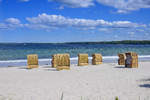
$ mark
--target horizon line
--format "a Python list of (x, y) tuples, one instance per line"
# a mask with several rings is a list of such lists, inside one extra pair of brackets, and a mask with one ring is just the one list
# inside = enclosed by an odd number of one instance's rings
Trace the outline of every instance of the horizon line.
[(28, 43), (26, 44), (31, 43), (39, 43), (43, 44), (41, 43), (45, 44), (43, 43), (47, 44), (45, 43), (52, 44), (57, 44), (70, 43), (102, 43), (106, 42), (104, 43), (115, 42), (150, 42), (150, 40), (120, 40), (108, 41), (104, 40), (106, 41), (79, 41), (65, 42), (0, 42), (0, 44), (7, 43), (11, 43), (9, 44), (13, 43), (11, 44), (15, 43), (19, 43), (17, 44), (21, 43), (19, 44), (24, 43)]

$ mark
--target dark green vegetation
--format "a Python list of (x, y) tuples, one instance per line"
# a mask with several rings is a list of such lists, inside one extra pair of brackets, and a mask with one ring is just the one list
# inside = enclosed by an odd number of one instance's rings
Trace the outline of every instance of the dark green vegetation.
[(115, 100), (119, 100), (118, 96), (117, 98), (116, 96)]
[(150, 44), (150, 40), (146, 40), (140, 41), (142, 40), (124, 40), (122, 41), (109, 41), (95, 42), (66, 42), (69, 44), (78, 44), (76, 43), (81, 44)]
[[(58, 43), (28, 43), (30, 44), (150, 44), (150, 40), (124, 40), (122, 41), (107, 41), (93, 42), (70, 42)], [(21, 44), (25, 44), (23, 45), (29, 44), (27, 43), (0, 43), (0, 45), (5, 44), (5, 45), (9, 44), (7, 45), (12, 44), (10, 45), (15, 44), (13, 45)]]

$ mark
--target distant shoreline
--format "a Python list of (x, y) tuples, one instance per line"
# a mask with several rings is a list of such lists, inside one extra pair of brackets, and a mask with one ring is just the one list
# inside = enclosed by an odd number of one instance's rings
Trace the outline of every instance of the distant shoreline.
[(97, 42), (99, 41), (93, 42), (69, 42), (55, 43), (40, 43), (36, 42), (38, 43), (34, 42), (26, 42), (22, 43), (8, 42), (3, 42), (5, 43), (1, 42), (0, 45), (5, 44), (136, 44), (134, 45), (139, 44), (150, 44), (150, 40), (123, 40), (121, 41), (101, 41)]

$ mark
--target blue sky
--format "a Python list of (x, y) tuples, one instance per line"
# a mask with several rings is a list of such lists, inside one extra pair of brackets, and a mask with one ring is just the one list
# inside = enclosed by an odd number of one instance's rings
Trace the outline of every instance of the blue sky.
[(104, 41), (125, 40), (150, 40), (150, 0), (0, 0), (0, 42), (68, 42), (91, 41)]

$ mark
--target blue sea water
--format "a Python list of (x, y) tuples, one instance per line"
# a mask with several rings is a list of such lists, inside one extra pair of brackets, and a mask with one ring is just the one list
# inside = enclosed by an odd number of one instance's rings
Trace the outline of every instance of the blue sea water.
[(59, 53), (69, 53), (71, 57), (71, 62), (73, 63), (77, 63), (77, 57), (78, 53), (88, 53), (89, 55), (89, 59), (91, 59), (91, 55), (94, 53), (101, 53), (103, 56), (104, 62), (116, 62), (117, 60), (117, 55), (118, 53), (127, 52), (131, 51), (136, 52), (139, 54), (139, 60), (142, 61), (149, 60), (150, 62), (150, 45), (144, 45), (140, 44), (136, 45), (130, 44), (79, 44), (81, 43), (71, 44), (63, 43), (59, 44), (41, 43), (3, 43), (5, 44), (0, 44), (0, 66), (25, 66), (26, 64), (26, 59), (28, 54), (38, 54), (39, 58), (39, 61), (40, 65), (50, 64), (51, 59), (51, 55)]

